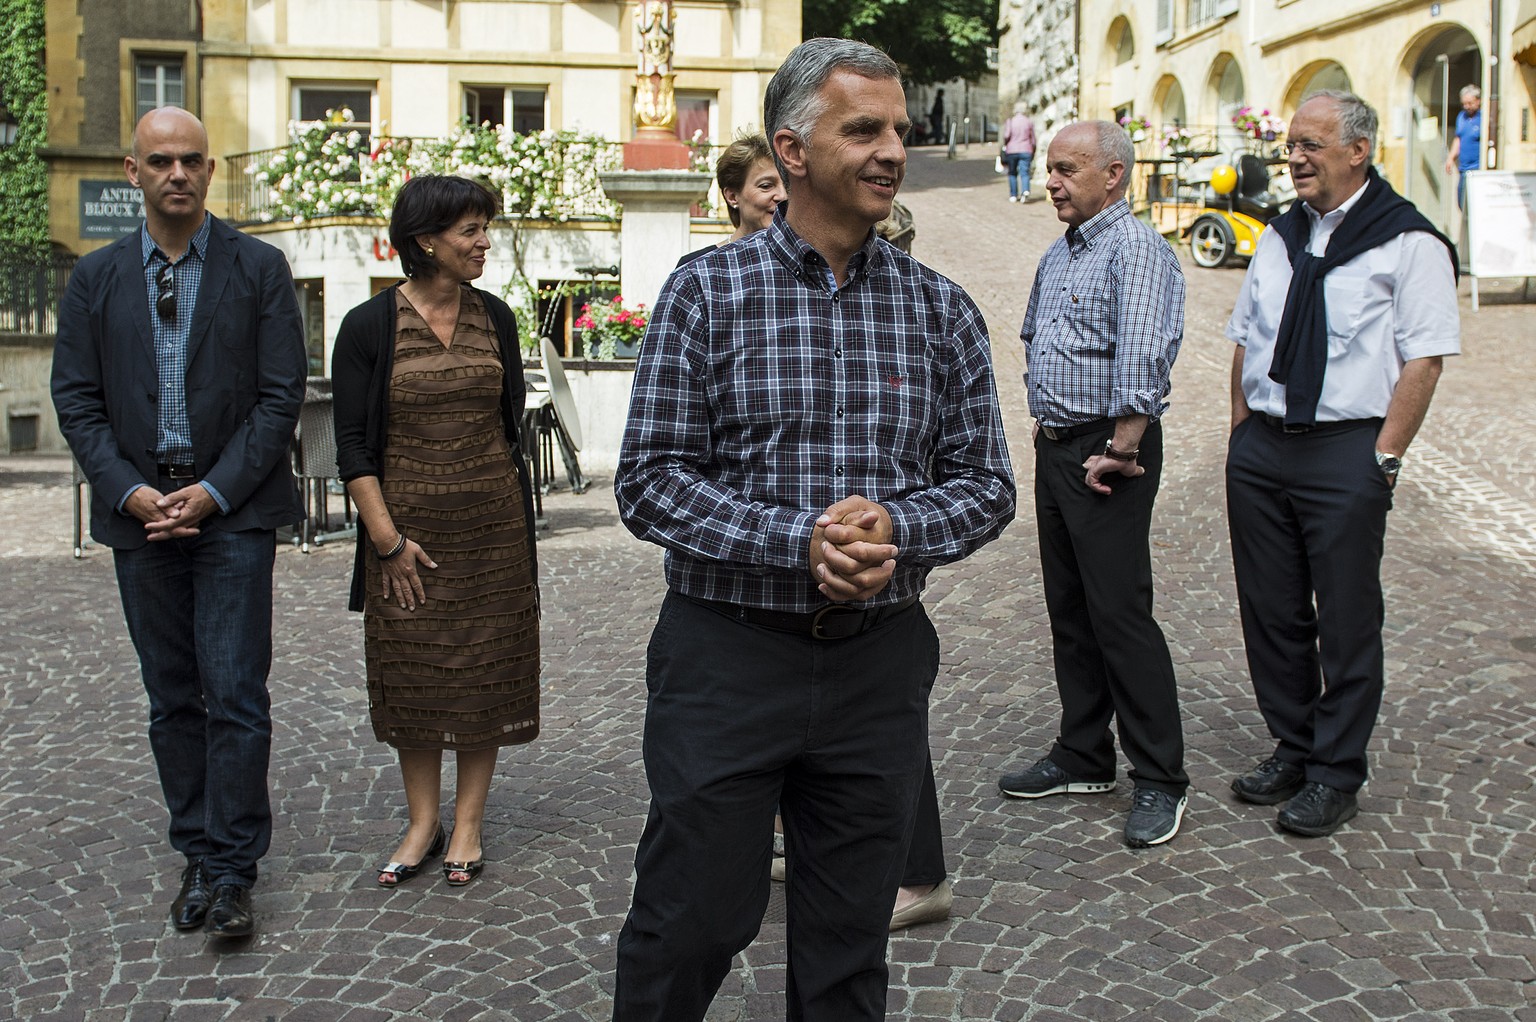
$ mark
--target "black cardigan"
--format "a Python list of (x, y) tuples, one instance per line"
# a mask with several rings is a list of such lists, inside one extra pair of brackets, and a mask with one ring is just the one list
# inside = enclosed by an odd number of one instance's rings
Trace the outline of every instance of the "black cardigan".
[[(388, 387), (392, 372), (396, 323), (396, 284), (348, 312), (341, 323), (332, 354), (333, 411), (339, 473), (344, 483), (363, 476), (383, 477), (382, 463), (388, 423)], [(530, 552), (536, 582), (535, 520), (531, 487), (520, 436), (525, 400), (525, 384), (515, 318), (509, 307), (493, 294), (465, 285), (479, 294), (498, 337), (504, 380), (501, 402), (503, 429), (517, 467), (523, 497)], [(360, 523), (349, 607), (350, 611), (364, 610), (366, 530)]]

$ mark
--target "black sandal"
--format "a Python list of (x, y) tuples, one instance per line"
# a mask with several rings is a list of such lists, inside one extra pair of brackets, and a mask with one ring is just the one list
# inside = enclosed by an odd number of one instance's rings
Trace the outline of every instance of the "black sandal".
[[(443, 872), (445, 880), (448, 886), (457, 887), (465, 886), (474, 881), (481, 873), (485, 864), (483, 853), (481, 857), (471, 862), (455, 862), (445, 860), (443, 864)], [(464, 879), (456, 879), (454, 874), (464, 874)]]
[(412, 866), (397, 862), (390, 862), (378, 869), (377, 886), (389, 889), (397, 887), (415, 878), (427, 862), (443, 854), (447, 844), (447, 835), (440, 823), (437, 832), (431, 845), (421, 860)]

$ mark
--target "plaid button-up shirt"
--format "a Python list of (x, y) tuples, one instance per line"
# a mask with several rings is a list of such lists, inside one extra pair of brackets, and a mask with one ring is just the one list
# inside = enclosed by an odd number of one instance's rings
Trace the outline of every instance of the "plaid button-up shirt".
[(1166, 408), (1170, 372), (1183, 337), (1185, 282), (1173, 248), (1153, 229), (1133, 216), (1124, 200), (1117, 201), (1053, 243), (1039, 263), (1021, 333), (1026, 346), (1028, 397), (1031, 414), (1044, 425), (1059, 427), (1136, 414), (1159, 418)]
[(919, 593), (930, 568), (960, 559), (998, 534), (1014, 515), (1015, 493), (993, 378), (989, 340), (982, 317), (963, 289), (872, 235), (849, 264), (846, 283), (838, 288), (825, 261), (789, 228), (782, 206), (770, 228), (677, 269), (664, 287), (642, 344), (615, 486), (622, 518), (635, 535), (665, 547), (667, 584), (686, 596), (789, 611), (808, 611), (827, 604), (809, 573), (809, 546), (815, 520), (831, 504), (856, 493), (883, 505), (891, 516), (898, 553), (895, 576), (870, 605), (894, 603)]

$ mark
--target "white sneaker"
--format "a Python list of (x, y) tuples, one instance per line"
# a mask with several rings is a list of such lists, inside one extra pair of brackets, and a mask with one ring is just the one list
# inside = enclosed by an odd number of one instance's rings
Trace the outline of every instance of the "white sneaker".
[(1009, 202), (1018, 202), (1019, 198), (1013, 195), (1009, 195)]

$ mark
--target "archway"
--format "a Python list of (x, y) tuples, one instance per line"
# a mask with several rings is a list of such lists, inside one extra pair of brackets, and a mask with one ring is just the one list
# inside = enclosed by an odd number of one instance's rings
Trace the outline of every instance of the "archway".
[(1171, 75), (1165, 75), (1158, 83), (1153, 93), (1154, 103), (1159, 125), (1164, 128), (1177, 126), (1186, 128), (1188, 124), (1187, 108), (1183, 91), (1178, 79)]
[(1246, 136), (1232, 122), (1238, 110), (1245, 105), (1245, 89), (1243, 75), (1236, 59), (1229, 53), (1221, 53), (1213, 62), (1207, 85), (1207, 105), (1214, 110), (1217, 142), (1223, 148), (1237, 147), (1246, 143)]
[(1349, 75), (1339, 63), (1332, 61), (1318, 61), (1304, 67), (1295, 77), (1286, 92), (1281, 110), (1283, 116), (1288, 120), (1308, 95), (1319, 91), (1328, 90), (1353, 91)]
[(1404, 194), (1439, 228), (1454, 238), (1452, 231), (1457, 221), (1455, 181), (1444, 168), (1455, 126), (1455, 117), (1460, 108), (1459, 90), (1467, 84), (1483, 84), (1483, 58), (1475, 38), (1463, 26), (1451, 25), (1419, 38), (1403, 63), (1409, 79), (1411, 122), (1406, 145)]

